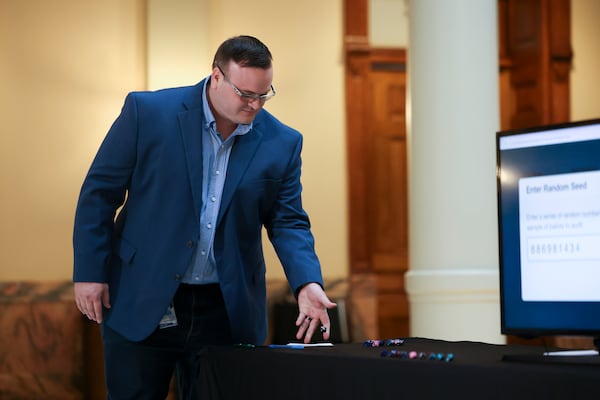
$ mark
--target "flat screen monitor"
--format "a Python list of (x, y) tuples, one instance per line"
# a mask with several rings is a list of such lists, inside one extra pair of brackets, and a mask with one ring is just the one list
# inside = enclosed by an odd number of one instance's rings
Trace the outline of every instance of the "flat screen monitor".
[(553, 335), (580, 335), (600, 338), (600, 119), (501, 132), (496, 133), (501, 316), (501, 333), (525, 337), (533, 337)]

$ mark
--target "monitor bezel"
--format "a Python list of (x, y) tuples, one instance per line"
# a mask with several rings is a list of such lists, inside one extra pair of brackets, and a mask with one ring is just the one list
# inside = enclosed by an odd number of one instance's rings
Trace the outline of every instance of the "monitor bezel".
[[(566, 327), (564, 328), (551, 328), (531, 326), (529, 327), (521, 327), (507, 326), (506, 317), (506, 295), (503, 247), (504, 243), (503, 230), (502, 206), (501, 157), (500, 141), (503, 137), (523, 135), (540, 132), (540, 133), (576, 127), (598, 125), (600, 128), (600, 118), (568, 122), (542, 125), (540, 125), (517, 129), (501, 130), (496, 132), (496, 168), (497, 202), (499, 270), (499, 277), (501, 329), (501, 334), (511, 335), (529, 338), (545, 336), (564, 335), (572, 335), (598, 337), (600, 336), (600, 329), (587, 329)], [(600, 310), (600, 302), (598, 302), (598, 307)]]

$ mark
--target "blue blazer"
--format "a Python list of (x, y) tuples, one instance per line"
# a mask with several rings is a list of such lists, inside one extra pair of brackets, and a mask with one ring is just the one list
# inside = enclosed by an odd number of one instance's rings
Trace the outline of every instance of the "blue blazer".
[[(151, 92), (136, 92), (128, 94), (121, 112), (102, 143), (81, 188), (74, 224), (74, 281), (109, 283), (111, 310), (105, 310), (104, 323), (130, 340), (142, 340), (153, 332), (169, 305), (192, 258), (199, 239), (199, 225), (202, 196), (202, 127), (204, 118), (202, 106), (204, 80), (197, 85)], [(295, 292), (308, 281), (322, 284), (321, 268), (316, 255), (308, 217), (301, 204), (301, 133), (281, 123), (263, 108), (256, 117), (251, 132), (236, 138), (231, 154), (215, 234), (214, 251), (220, 283), (229, 317), (233, 339), (237, 342), (262, 344), (267, 335), (266, 283), (261, 231), (264, 226), (282, 264), (291, 288)]]

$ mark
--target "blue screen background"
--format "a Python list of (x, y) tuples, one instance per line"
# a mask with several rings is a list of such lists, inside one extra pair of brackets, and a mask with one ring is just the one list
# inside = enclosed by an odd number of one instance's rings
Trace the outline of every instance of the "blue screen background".
[(525, 336), (536, 336), (548, 334), (600, 334), (600, 302), (524, 302), (521, 298), (521, 280), (519, 232), (519, 203), (518, 178), (600, 170), (600, 140), (587, 141), (498, 151), (498, 166), (517, 175), (517, 179), (504, 183), (498, 180), (500, 259), (502, 333)]

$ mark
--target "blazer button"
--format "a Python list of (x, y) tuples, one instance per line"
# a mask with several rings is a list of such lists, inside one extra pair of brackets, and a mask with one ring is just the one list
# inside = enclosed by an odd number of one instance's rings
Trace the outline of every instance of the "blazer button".
[(187, 241), (186, 245), (188, 248), (192, 248), (194, 246), (194, 242), (192, 240), (188, 240), (190, 241)]
[(181, 277), (181, 275), (179, 274), (175, 274), (174, 279), (175, 277), (175, 281), (180, 281)]

